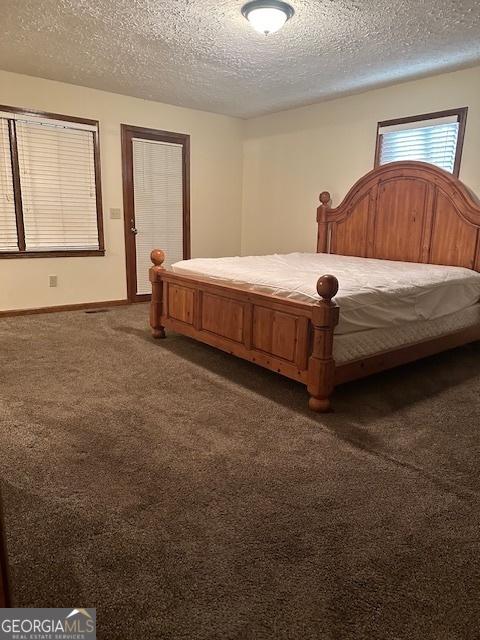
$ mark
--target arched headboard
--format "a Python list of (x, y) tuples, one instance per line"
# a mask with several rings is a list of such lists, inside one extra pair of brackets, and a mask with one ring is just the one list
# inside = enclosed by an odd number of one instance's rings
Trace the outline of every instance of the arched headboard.
[(441, 169), (423, 162), (404, 161), (387, 164), (370, 171), (355, 184), (338, 207), (330, 208), (330, 195), (327, 191), (320, 194), (320, 205), (317, 211), (318, 231), (317, 251), (345, 255), (445, 265), (461, 266), (480, 271), (480, 202), (459, 179)]

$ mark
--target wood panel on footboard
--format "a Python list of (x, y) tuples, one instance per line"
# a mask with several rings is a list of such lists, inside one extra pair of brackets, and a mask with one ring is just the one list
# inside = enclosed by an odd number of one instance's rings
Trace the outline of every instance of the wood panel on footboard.
[(152, 284), (152, 294), (150, 320), (153, 336), (157, 338), (165, 338), (165, 327), (252, 362), (307, 385), (310, 396), (309, 406), (315, 411), (327, 411), (330, 407), (330, 398), (335, 382), (335, 364), (333, 358), (333, 339), (334, 329), (338, 321), (338, 306), (332, 300), (338, 290), (338, 281), (333, 275), (325, 275), (319, 278), (317, 288), (320, 298), (316, 304), (309, 304), (251, 291), (239, 286), (223, 285), (208, 279), (199, 279), (177, 274), (164, 268), (165, 253), (160, 250), (153, 250), (151, 256), (154, 266), (150, 268), (150, 280)]
[[(324, 412), (330, 410), (330, 398), (336, 384), (347, 382), (480, 339), (480, 325), (376, 354), (337, 366), (333, 357), (334, 334), (341, 310), (334, 300), (340, 285), (334, 275), (321, 275), (317, 282), (318, 301), (311, 303), (292, 300), (205, 278), (192, 278), (163, 268), (165, 256), (162, 250), (154, 250), (150, 256), (154, 266), (149, 270), (152, 289), (150, 321), (154, 337), (163, 339), (168, 328), (255, 363), (306, 385), (310, 397), (309, 406), (313, 411)], [(467, 267), (480, 272), (480, 206), (476, 197), (454, 176), (429, 164), (417, 162), (398, 162), (379, 167), (360, 178), (337, 208), (330, 208), (329, 192), (321, 192), (317, 218), (318, 226), (317, 251), (369, 258)]]

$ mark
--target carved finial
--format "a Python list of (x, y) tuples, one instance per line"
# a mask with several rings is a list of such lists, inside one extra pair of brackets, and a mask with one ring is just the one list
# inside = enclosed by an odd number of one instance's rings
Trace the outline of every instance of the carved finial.
[(330, 301), (337, 293), (339, 288), (339, 284), (337, 279), (334, 275), (327, 274), (320, 277), (317, 282), (317, 291), (321, 298), (325, 300)]
[(331, 196), (329, 192), (325, 191), (320, 194), (319, 199), (323, 206), (328, 206), (331, 201)]
[(151, 252), (150, 256), (152, 263), (156, 266), (161, 266), (165, 260), (165, 252), (159, 249), (155, 249)]

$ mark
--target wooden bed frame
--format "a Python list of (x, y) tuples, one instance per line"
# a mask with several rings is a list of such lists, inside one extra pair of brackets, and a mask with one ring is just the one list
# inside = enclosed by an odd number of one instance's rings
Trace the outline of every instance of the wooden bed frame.
[[(375, 373), (480, 339), (480, 324), (458, 332), (427, 340), (336, 366), (333, 357), (334, 332), (341, 310), (333, 299), (338, 291), (338, 282), (334, 275), (322, 275), (316, 284), (320, 299), (313, 303), (295, 301), (206, 278), (195, 278), (173, 273), (162, 266), (165, 256), (162, 250), (154, 250), (150, 256), (154, 265), (150, 270), (152, 289), (150, 321), (154, 337), (165, 338), (165, 327), (260, 365), (306, 385), (310, 396), (309, 406), (313, 411), (324, 412), (330, 409), (330, 397), (336, 385)], [(454, 176), (432, 165), (418, 162), (399, 162), (385, 165), (370, 171), (355, 184), (337, 208), (330, 208), (330, 194), (322, 191), (317, 212), (318, 232), (317, 252), (432, 264), (461, 266), (480, 271), (480, 203), (472, 193)]]

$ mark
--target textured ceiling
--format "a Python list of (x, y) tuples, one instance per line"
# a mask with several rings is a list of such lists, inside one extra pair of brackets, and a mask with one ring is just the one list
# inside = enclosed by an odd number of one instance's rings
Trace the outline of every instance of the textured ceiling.
[(267, 113), (406, 79), (474, 64), (480, 61), (480, 1), (471, 0), (290, 0), (297, 13), (282, 30), (266, 37), (254, 31), (239, 12), (243, 2), (238, 0), (0, 0), (2, 9), (0, 24), (0, 68), (163, 102), (244, 117)]

